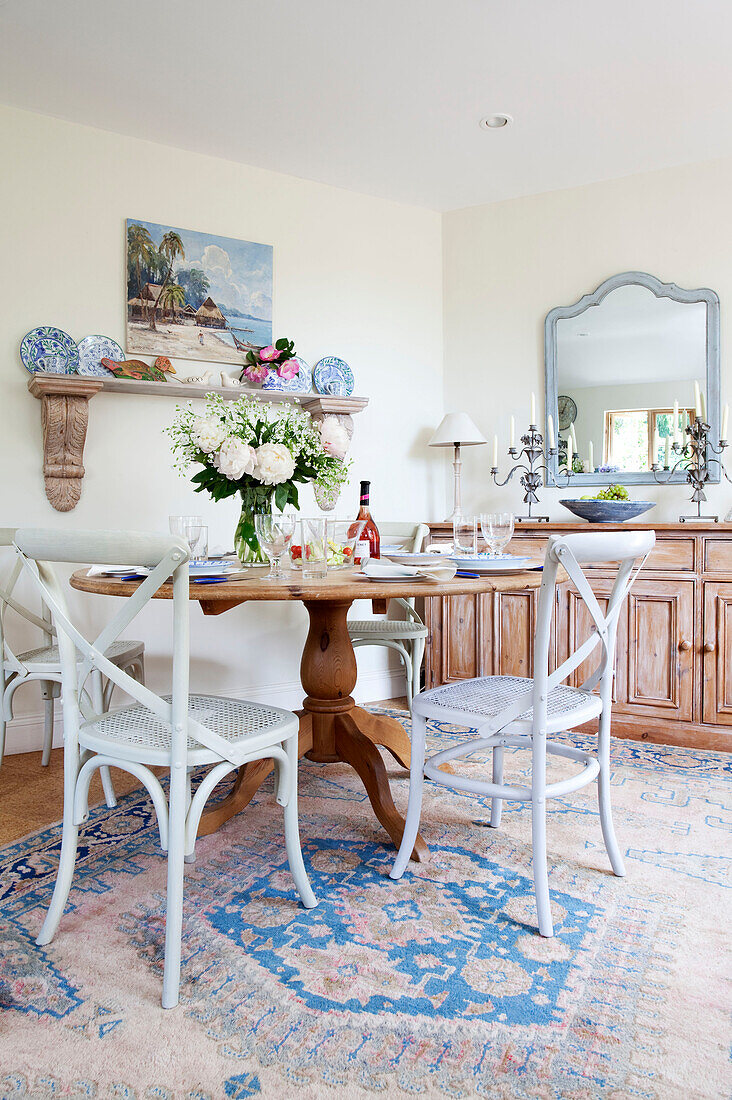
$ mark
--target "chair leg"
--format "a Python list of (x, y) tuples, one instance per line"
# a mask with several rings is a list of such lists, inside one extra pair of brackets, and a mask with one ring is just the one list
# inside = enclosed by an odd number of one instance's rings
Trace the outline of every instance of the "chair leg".
[(603, 709), (600, 719), (598, 753), (600, 768), (597, 779), (600, 822), (604, 842), (614, 874), (619, 877), (624, 877), (626, 872), (624, 863), (617, 840), (612, 819), (610, 784), (610, 710)]
[(405, 669), (406, 683), (406, 694), (408, 705), (410, 712), (414, 695), (413, 684), (413, 667), (411, 655), (407, 656), (399, 654)]
[[(100, 670), (96, 669), (90, 674), (92, 703), (96, 712), (100, 714), (105, 712), (103, 677)], [(107, 807), (111, 809), (117, 806), (116, 796), (108, 765), (99, 769), (104, 794)]]
[(179, 997), (184, 879), (186, 801), (186, 776), (185, 769), (171, 769), (169, 805), (169, 839), (167, 861), (167, 881), (164, 970), (162, 1004), (163, 1008), (174, 1008), (178, 1003)]
[(296, 733), (287, 739), (284, 746), (288, 757), (288, 788), (286, 792), (286, 802), (284, 808), (284, 826), (286, 849), (290, 870), (303, 906), (307, 909), (316, 907), (318, 902), (311, 887), (303, 860), (299, 833), (298, 810), (298, 734)]
[(398, 880), (403, 875), (415, 845), (419, 828), (424, 782), (425, 743), (426, 737), (426, 718), (422, 715), (413, 713), (412, 720), (409, 800), (404, 830), (398, 853), (390, 874), (391, 879)]
[(4, 754), (6, 731), (6, 719), (1, 698), (0, 699), (0, 765), (2, 765)]
[[(492, 778), (493, 784), (499, 785), (503, 783), (503, 773), (504, 749), (502, 745), (496, 745), (493, 747), (492, 760)], [(495, 796), (491, 800), (491, 807), (490, 826), (495, 829), (500, 828), (502, 812), (502, 798)]]
[[(187, 818), (191, 803), (191, 769), (186, 769), (186, 820)], [(191, 844), (190, 850), (185, 852), (184, 862), (187, 864), (195, 863), (195, 834)]]
[(546, 732), (534, 730), (532, 740), (532, 860), (539, 931), (542, 936), (553, 937), (553, 928), (549, 890), (546, 845)]
[(71, 804), (64, 806), (64, 820), (62, 834), (62, 844), (56, 881), (50, 905), (40, 932), (35, 942), (40, 946), (46, 945), (51, 942), (56, 932), (68, 898), (72, 881), (77, 849), (79, 828), (73, 821), (73, 799), (64, 799)]
[(54, 725), (54, 699), (51, 693), (52, 685), (47, 682), (43, 682), (42, 691), (44, 702), (44, 734), (41, 765), (45, 767), (49, 765), (50, 761), (53, 741)]
[(411, 642), (412, 686), (411, 696), (409, 700), (410, 712), (413, 699), (420, 693), (421, 687), (421, 669), (425, 647), (425, 642), (424, 638), (416, 638)]

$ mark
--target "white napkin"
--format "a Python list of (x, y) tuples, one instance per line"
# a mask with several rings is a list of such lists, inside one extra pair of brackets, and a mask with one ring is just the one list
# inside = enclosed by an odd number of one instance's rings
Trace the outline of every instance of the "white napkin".
[(444, 582), (454, 577), (457, 567), (453, 562), (437, 562), (433, 565), (412, 566), (394, 563), (388, 565), (370, 560), (362, 570), (363, 574), (375, 580), (390, 578), (405, 578), (424, 577), (437, 582)]

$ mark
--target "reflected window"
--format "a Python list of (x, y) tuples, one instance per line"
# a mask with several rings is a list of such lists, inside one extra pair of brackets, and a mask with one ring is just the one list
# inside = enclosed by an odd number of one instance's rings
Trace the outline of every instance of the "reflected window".
[[(670, 464), (674, 463), (673, 454), (670, 450), (674, 435), (673, 408), (615, 409), (605, 411), (604, 444), (604, 465), (621, 470), (649, 470), (654, 462), (663, 468), (667, 463), (667, 456)], [(682, 441), (685, 426), (692, 415), (693, 410), (681, 409), (677, 426), (677, 440)]]

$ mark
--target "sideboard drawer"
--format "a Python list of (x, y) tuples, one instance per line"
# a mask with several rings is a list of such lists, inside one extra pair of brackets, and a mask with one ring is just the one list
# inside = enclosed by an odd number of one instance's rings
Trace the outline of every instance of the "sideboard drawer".
[(508, 553), (518, 556), (526, 556), (543, 560), (546, 550), (549, 535), (542, 537), (532, 534), (523, 535), (517, 528), (508, 547)]
[(703, 567), (704, 571), (716, 573), (732, 573), (732, 540), (724, 539), (706, 538), (704, 542)]
[[(695, 572), (695, 541), (693, 537), (685, 538), (666, 538), (659, 536), (653, 551), (645, 566), (645, 570), (671, 572)], [(509, 552), (539, 558), (544, 558), (549, 534), (543, 538), (533, 533), (524, 535), (518, 529), (509, 546)], [(587, 568), (607, 570), (616, 568), (612, 562), (594, 564)], [(732, 558), (732, 542), (720, 542), (720, 547), (725, 549), (728, 560)], [(730, 560), (726, 571), (732, 572), (732, 560)]]

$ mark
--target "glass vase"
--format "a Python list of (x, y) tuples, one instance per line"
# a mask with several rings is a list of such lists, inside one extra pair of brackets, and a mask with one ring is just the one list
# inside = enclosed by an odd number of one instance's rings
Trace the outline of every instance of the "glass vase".
[[(241, 512), (235, 533), (234, 543), (237, 556), (243, 566), (260, 566), (269, 564), (267, 557), (261, 547), (257, 538), (254, 519), (258, 506), (252, 503), (242, 502)], [(258, 509), (262, 511), (261, 503)]]

